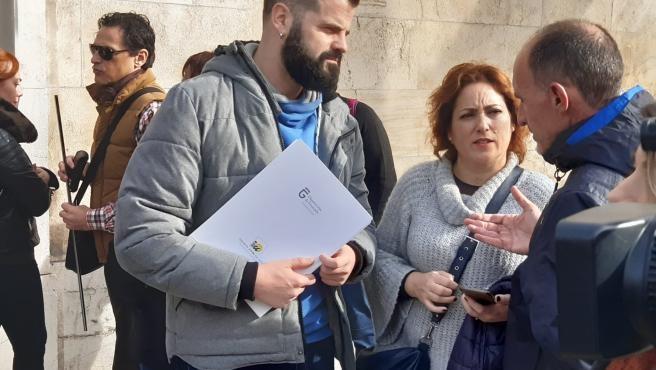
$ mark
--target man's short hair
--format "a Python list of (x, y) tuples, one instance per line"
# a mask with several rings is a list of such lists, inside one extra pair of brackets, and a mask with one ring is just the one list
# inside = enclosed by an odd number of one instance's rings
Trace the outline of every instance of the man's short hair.
[(155, 59), (155, 34), (148, 18), (144, 15), (132, 12), (126, 13), (113, 12), (103, 15), (98, 21), (98, 28), (105, 27), (120, 27), (123, 31), (123, 41), (128, 49), (135, 55), (140, 50), (145, 48), (148, 52), (148, 58), (141, 68), (145, 70), (153, 66)]
[(588, 104), (595, 109), (604, 105), (611, 99), (617, 95), (620, 89), (624, 68), (622, 57), (617, 44), (607, 30), (597, 24), (582, 20), (564, 20), (550, 24), (539, 30), (533, 38), (528, 58), (528, 64), (536, 82), (541, 83), (545, 85), (555, 81), (568, 82), (577, 87)]
[[(319, 0), (264, 0), (263, 15), (265, 16), (271, 14), (272, 9), (274, 5), (278, 3), (282, 3), (286, 5), (296, 14), (302, 13), (308, 10), (318, 11), (319, 7)], [(349, 0), (349, 2), (353, 8), (358, 7), (360, 0)]]

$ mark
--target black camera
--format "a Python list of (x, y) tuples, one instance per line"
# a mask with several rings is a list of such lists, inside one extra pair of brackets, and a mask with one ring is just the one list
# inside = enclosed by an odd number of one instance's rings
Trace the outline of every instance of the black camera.
[(69, 177), (69, 188), (71, 192), (76, 192), (78, 189), (81, 181), (82, 181), (84, 173), (89, 157), (88, 153), (81, 150), (76, 153), (73, 160), (74, 162), (74, 168), (71, 169), (67, 164), (66, 166), (66, 170)]
[(560, 350), (562, 355), (586, 360), (608, 359), (636, 352), (656, 344), (656, 204), (618, 203), (590, 209), (564, 219), (558, 225), (556, 231), (556, 266), (557, 274)]
[[(656, 204), (618, 203), (590, 209), (561, 220), (556, 229), (556, 264), (558, 299), (560, 352), (564, 356), (587, 360), (598, 360), (609, 359), (633, 353), (656, 345)], [(650, 117), (640, 127), (640, 141), (643, 151), (656, 152), (656, 103), (645, 108), (643, 116)]]
[[(656, 151), (656, 117), (651, 117), (653, 118), (648, 119), (645, 123), (641, 125), (640, 135), (641, 139), (641, 145), (644, 151)], [(656, 103), (653, 108), (656, 114)]]

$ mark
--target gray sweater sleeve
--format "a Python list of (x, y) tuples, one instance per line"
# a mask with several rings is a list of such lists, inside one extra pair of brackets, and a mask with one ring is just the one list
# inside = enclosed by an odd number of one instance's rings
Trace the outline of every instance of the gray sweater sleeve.
[(174, 296), (225, 308), (236, 309), (241, 279), (247, 260), (243, 257), (197, 242), (187, 236), (192, 225), (192, 210), (202, 185), (201, 128), (193, 103), (180, 86), (172, 88), (160, 110), (151, 123), (130, 161), (121, 185), (117, 207), (115, 246), (118, 261), (127, 271), (147, 284)]
[(417, 194), (417, 189), (413, 188), (418, 182), (416, 170), (409, 170), (398, 182), (389, 199), (376, 233), (378, 243), (377, 260), (371, 275), (367, 280), (367, 291), (370, 297), (370, 301), (377, 306), (373, 309), (375, 328), (380, 337), (384, 336), (387, 330), (395, 330), (388, 327), (391, 325), (403, 322), (411, 301), (399, 302), (398, 297), (404, 277), (416, 268), (411, 266), (407, 256), (407, 238), (411, 221), (410, 212), (412, 201), (407, 194)]

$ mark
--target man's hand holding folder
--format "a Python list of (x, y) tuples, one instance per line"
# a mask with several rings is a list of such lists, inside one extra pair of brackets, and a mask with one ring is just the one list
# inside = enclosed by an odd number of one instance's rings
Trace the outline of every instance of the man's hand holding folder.
[[(314, 263), (314, 258), (298, 258), (276, 261), (258, 265), (254, 291), (255, 299), (274, 308), (284, 308), (294, 300), (304, 291), (306, 287), (314, 284), (317, 280), (313, 274), (303, 274), (298, 272), (311, 267)], [(343, 245), (333, 256), (320, 255), (321, 264), (320, 273), (321, 280), (327, 285), (332, 286), (341, 286), (346, 283), (357, 263), (357, 254), (351, 245)]]
[[(246, 257), (248, 261), (244, 270), (238, 298), (246, 301), (258, 316), (262, 316), (273, 307), (285, 307), (317, 279), (306, 276), (319, 268), (319, 275), (325, 284), (331, 286), (340, 286), (347, 282), (353, 273), (360, 273), (363, 258), (360, 246), (351, 240), (372, 222), (372, 217), (350, 192), (304, 143), (298, 141), (292, 144), (201, 225), (190, 235), (196, 242), (207, 244)], [(298, 257), (312, 257), (313, 263), (308, 259)]]
[(346, 283), (352, 272), (357, 262), (357, 255), (354, 249), (349, 245), (344, 245), (334, 254), (330, 257), (323, 255), (320, 256), (321, 265), (320, 274), (322, 280), (326, 285), (333, 286), (341, 286)]
[(306, 269), (312, 266), (314, 262), (314, 258), (293, 258), (295, 259), (280, 260), (267, 263), (259, 264), (254, 289), (254, 295), (255, 299), (272, 307), (277, 308), (284, 308), (299, 296), (304, 291), (306, 287), (315, 283), (316, 279), (313, 274), (305, 274), (297, 272)]

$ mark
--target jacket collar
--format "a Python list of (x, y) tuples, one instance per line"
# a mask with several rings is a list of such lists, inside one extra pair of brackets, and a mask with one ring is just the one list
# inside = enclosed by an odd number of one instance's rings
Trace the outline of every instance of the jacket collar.
[(0, 129), (3, 129), (13, 136), (16, 140), (18, 142), (30, 143), (36, 141), (38, 134), (35, 127), (26, 116), (25, 116), (13, 105), (0, 97)]
[(137, 70), (127, 75), (117, 82), (111, 85), (100, 85), (96, 83), (87, 86), (87, 90), (92, 99), (100, 106), (118, 105), (124, 100), (135, 92), (143, 87), (152, 83), (155, 81), (155, 76), (151, 69), (144, 70)]
[[(319, 126), (319, 135), (317, 144), (318, 148), (318, 156), (324, 163), (329, 164), (331, 158), (335, 147), (342, 136), (358, 126), (354, 119), (349, 119), (347, 105), (340, 99), (334, 99), (328, 102), (324, 102), (321, 106), (322, 110), (322, 117)], [(241, 62), (246, 71), (258, 84), (261, 92), (269, 103), (273, 113), (272, 119), (280, 114), (281, 110), (279, 105), (274, 96), (274, 89), (260, 71), (252, 58), (259, 44), (256, 42), (249, 42), (245, 43), (236, 41), (230, 45), (219, 49), (214, 52), (218, 55), (228, 55), (236, 56)], [(220, 59), (213, 62), (219, 64)]]
[[(633, 89), (617, 98), (593, 116), (575, 125), (561, 133), (543, 156), (546, 161), (556, 166), (558, 170), (565, 172), (569, 171), (587, 163), (595, 164), (612, 170), (625, 176), (633, 172), (633, 154), (639, 143), (639, 126), (646, 118), (642, 113), (643, 107), (655, 101), (648, 92), (643, 90), (638, 92)], [(606, 109), (620, 103), (626, 98), (626, 104), (614, 114), (609, 114), (612, 109)]]
[(246, 42), (236, 41), (226, 48), (227, 52), (235, 54), (243, 63), (249, 73), (260, 88), (262, 93), (266, 98), (272, 110), (275, 118), (282, 112), (282, 111), (274, 95), (275, 89), (261, 72), (255, 63), (253, 57), (259, 45), (259, 42)]
[(322, 104), (323, 119), (319, 127), (318, 156), (324, 163), (329, 164), (335, 147), (343, 136), (358, 128), (355, 119), (350, 117), (348, 106), (340, 99), (334, 99)]
[(501, 184), (509, 175), (513, 168), (518, 165), (518, 157), (513, 153), (509, 153), (505, 166), (484, 184), (471, 196), (462, 195), (459, 190), (454, 178), (452, 164), (448, 159), (444, 158), (436, 162), (436, 167), (432, 181), (437, 195), (437, 206), (445, 220), (450, 224), (459, 226), (463, 225), (464, 219), (474, 213), (484, 213), (486, 207), (492, 198), (497, 189)]

